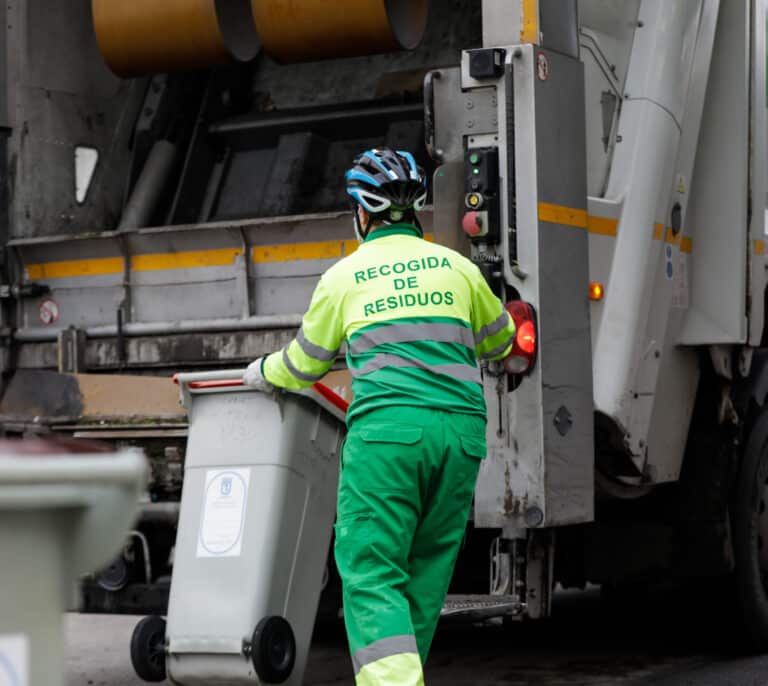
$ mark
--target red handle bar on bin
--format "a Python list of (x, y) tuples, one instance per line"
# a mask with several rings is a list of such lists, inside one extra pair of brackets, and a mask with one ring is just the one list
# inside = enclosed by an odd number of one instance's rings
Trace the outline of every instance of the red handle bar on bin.
[[(219, 380), (189, 381), (186, 386), (191, 390), (243, 387), (244, 384), (242, 379), (224, 379)], [(346, 413), (350, 403), (336, 393), (324, 384), (316, 383), (312, 387), (317, 393), (330, 402), (337, 408)], [(174, 375), (173, 381), (177, 386), (179, 383), (178, 375)]]
[(232, 379), (230, 380), (195, 381), (188, 382), (187, 386), (192, 390), (205, 389), (236, 387), (240, 387), (244, 385), (243, 381), (239, 379)]
[(317, 383), (313, 385), (313, 389), (340, 410), (346, 413), (349, 407), (350, 403), (324, 384)]

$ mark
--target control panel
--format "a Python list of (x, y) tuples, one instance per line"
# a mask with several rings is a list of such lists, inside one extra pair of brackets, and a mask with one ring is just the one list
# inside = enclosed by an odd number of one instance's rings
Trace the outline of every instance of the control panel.
[(462, 226), (465, 233), (473, 242), (496, 243), (500, 242), (499, 149), (495, 147), (469, 148), (465, 154), (465, 208)]

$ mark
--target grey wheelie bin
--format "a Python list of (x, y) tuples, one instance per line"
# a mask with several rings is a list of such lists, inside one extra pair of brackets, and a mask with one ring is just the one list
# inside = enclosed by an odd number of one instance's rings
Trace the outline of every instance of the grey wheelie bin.
[(15, 686), (57, 686), (63, 683), (63, 641), (62, 612), (75, 606), (75, 582), (78, 576), (98, 569), (115, 555), (122, 546), (138, 507), (139, 495), (146, 483), (147, 465), (141, 451), (131, 449), (118, 451), (85, 442), (61, 439), (0, 442), (0, 683)]
[(189, 439), (166, 630), (167, 674), (172, 682), (184, 685), (302, 683), (330, 542), (335, 511), (339, 454), (344, 434), (345, 402), (320, 385), (301, 394), (282, 392), (267, 394), (243, 387), (241, 371), (178, 375), (177, 380), (189, 417)]

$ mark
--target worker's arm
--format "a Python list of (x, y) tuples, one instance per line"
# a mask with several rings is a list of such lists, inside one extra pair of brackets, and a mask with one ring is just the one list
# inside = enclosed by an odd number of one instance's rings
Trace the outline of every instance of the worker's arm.
[(329, 286), (326, 277), (322, 277), (316, 288), (309, 308), (303, 319), (302, 325), (296, 338), (287, 346), (280, 351), (265, 358), (262, 364), (263, 379), (274, 386), (295, 390), (307, 387), (321, 379), (331, 368), (336, 358), (343, 339), (343, 323), (340, 314), (340, 295)]
[(514, 321), (501, 302), (493, 293), (477, 267), (473, 265), (471, 285), (472, 299), (472, 326), (475, 338), (476, 354), (479, 359), (494, 360), (501, 360), (511, 352), (516, 332)]

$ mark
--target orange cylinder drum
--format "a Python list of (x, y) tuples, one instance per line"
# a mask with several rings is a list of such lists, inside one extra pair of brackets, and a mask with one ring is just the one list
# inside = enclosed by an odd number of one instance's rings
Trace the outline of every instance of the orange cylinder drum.
[(113, 72), (124, 77), (202, 67), (225, 62), (230, 59), (250, 60), (258, 53), (258, 45), (249, 0), (92, 0), (92, 13), (97, 40), (103, 56)]
[(420, 42), (426, 27), (428, 8), (428, 0), (252, 0), (253, 14), (264, 51), (278, 61), (287, 63), (353, 56), (415, 48)]
[(97, 40), (102, 54), (113, 72), (124, 77), (197, 68), (223, 63), (230, 59), (245, 61), (255, 58), (260, 48), (280, 62), (297, 62), (372, 54), (416, 47), (423, 36), (427, 21), (428, 0), (92, 0), (92, 11)]

